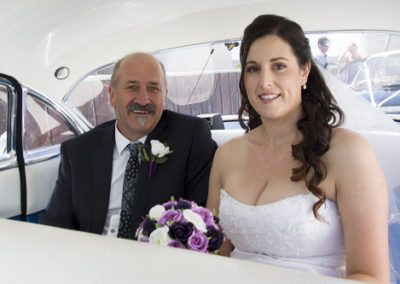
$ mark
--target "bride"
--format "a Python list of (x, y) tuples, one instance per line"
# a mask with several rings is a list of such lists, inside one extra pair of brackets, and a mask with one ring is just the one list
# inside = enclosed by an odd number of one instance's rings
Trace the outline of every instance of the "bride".
[[(312, 59), (309, 43), (298, 23), (276, 15), (263, 15), (258, 17), (245, 29), (240, 52), (242, 71), (240, 80), (241, 104), (239, 115), (247, 133), (224, 144), (217, 150), (212, 168), (207, 206), (212, 209), (218, 207), (221, 224), (228, 239), (219, 253), (233, 257), (321, 274), (370, 282), (389, 283), (388, 228), (387, 218), (388, 212), (386, 185), (382, 171), (369, 144), (358, 134), (339, 127), (343, 120), (343, 113), (336, 103), (323, 78)], [(248, 112), (249, 120), (247, 126), (241, 117)]]

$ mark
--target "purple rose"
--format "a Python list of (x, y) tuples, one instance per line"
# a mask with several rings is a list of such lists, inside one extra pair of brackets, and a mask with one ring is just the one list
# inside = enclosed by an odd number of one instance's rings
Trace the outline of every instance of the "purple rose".
[(185, 248), (185, 247), (181, 242), (177, 240), (174, 240), (170, 242), (169, 241), (168, 246), (178, 248)]
[(142, 237), (137, 240), (140, 242), (144, 242), (148, 243), (149, 242), (149, 238), (147, 237)]
[(176, 208), (178, 203), (178, 202), (174, 200), (170, 200), (172, 201), (169, 201), (163, 204), (164, 208), (167, 210), (171, 209), (172, 207)]
[(195, 231), (188, 239), (187, 243), (187, 247), (192, 250), (202, 252), (206, 252), (208, 247), (208, 238), (202, 232), (195, 230)]
[(171, 209), (166, 211), (161, 215), (159, 222), (160, 225), (165, 225), (169, 222), (175, 223), (176, 222), (182, 221), (183, 217), (182, 212), (178, 210), (175, 210)]
[(143, 229), (142, 233), (144, 234), (142, 235), (149, 236), (155, 229), (155, 221), (153, 221), (148, 218), (146, 218), (142, 223)]
[(214, 225), (214, 219), (213, 215), (209, 209), (202, 207), (196, 207), (198, 208), (193, 208), (192, 211), (198, 214), (202, 217), (203, 220), (206, 225), (207, 226)]
[(175, 222), (170, 226), (169, 230), (169, 234), (171, 238), (175, 240), (179, 240), (182, 244), (186, 245), (188, 239), (191, 235), (194, 229), (194, 225), (191, 223), (179, 222)]
[(208, 251), (213, 252), (219, 249), (221, 246), (224, 240), (224, 236), (221, 230), (217, 229), (213, 226), (208, 226), (207, 228), (207, 232), (206, 234), (209, 240), (208, 247)]
[(179, 209), (191, 209), (192, 207), (192, 203), (189, 201), (182, 199), (178, 201), (177, 206), (176, 208)]

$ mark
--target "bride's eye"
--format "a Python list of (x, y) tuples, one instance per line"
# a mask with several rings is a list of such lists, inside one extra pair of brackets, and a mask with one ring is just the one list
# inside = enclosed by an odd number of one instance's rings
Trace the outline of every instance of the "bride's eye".
[(275, 63), (273, 66), (273, 70), (278, 71), (284, 70), (286, 67), (286, 65), (282, 63)]
[(248, 73), (253, 73), (258, 71), (260, 69), (256, 66), (254, 65), (250, 65), (246, 67), (245, 72)]

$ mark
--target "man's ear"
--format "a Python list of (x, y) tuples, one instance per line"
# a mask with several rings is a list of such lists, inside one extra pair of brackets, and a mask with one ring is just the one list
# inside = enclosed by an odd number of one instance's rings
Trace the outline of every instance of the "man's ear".
[(116, 92), (113, 86), (110, 84), (108, 88), (109, 93), (109, 97), (111, 105), (115, 108), (116, 102), (116, 97), (115, 99), (116, 95), (115, 92)]

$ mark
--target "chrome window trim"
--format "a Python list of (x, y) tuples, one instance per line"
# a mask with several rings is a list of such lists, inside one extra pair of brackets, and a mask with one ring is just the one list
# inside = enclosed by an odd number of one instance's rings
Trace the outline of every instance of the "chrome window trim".
[(16, 112), (16, 106), (17, 102), (16, 97), (16, 92), (14, 87), (9, 81), (4, 79), (5, 78), (0, 78), (0, 83), (6, 87), (7, 91), (8, 120), (7, 127), (7, 152), (0, 155), (0, 170), (3, 169), (3, 161), (6, 165), (5, 168), (12, 168), (17, 167), (16, 155), (15, 136)]
[(54, 145), (48, 146), (41, 148), (25, 151), (24, 155), (25, 159), (25, 165), (31, 165), (36, 163), (58, 158), (58, 157), (60, 153), (60, 145), (58, 144), (59, 145)]

